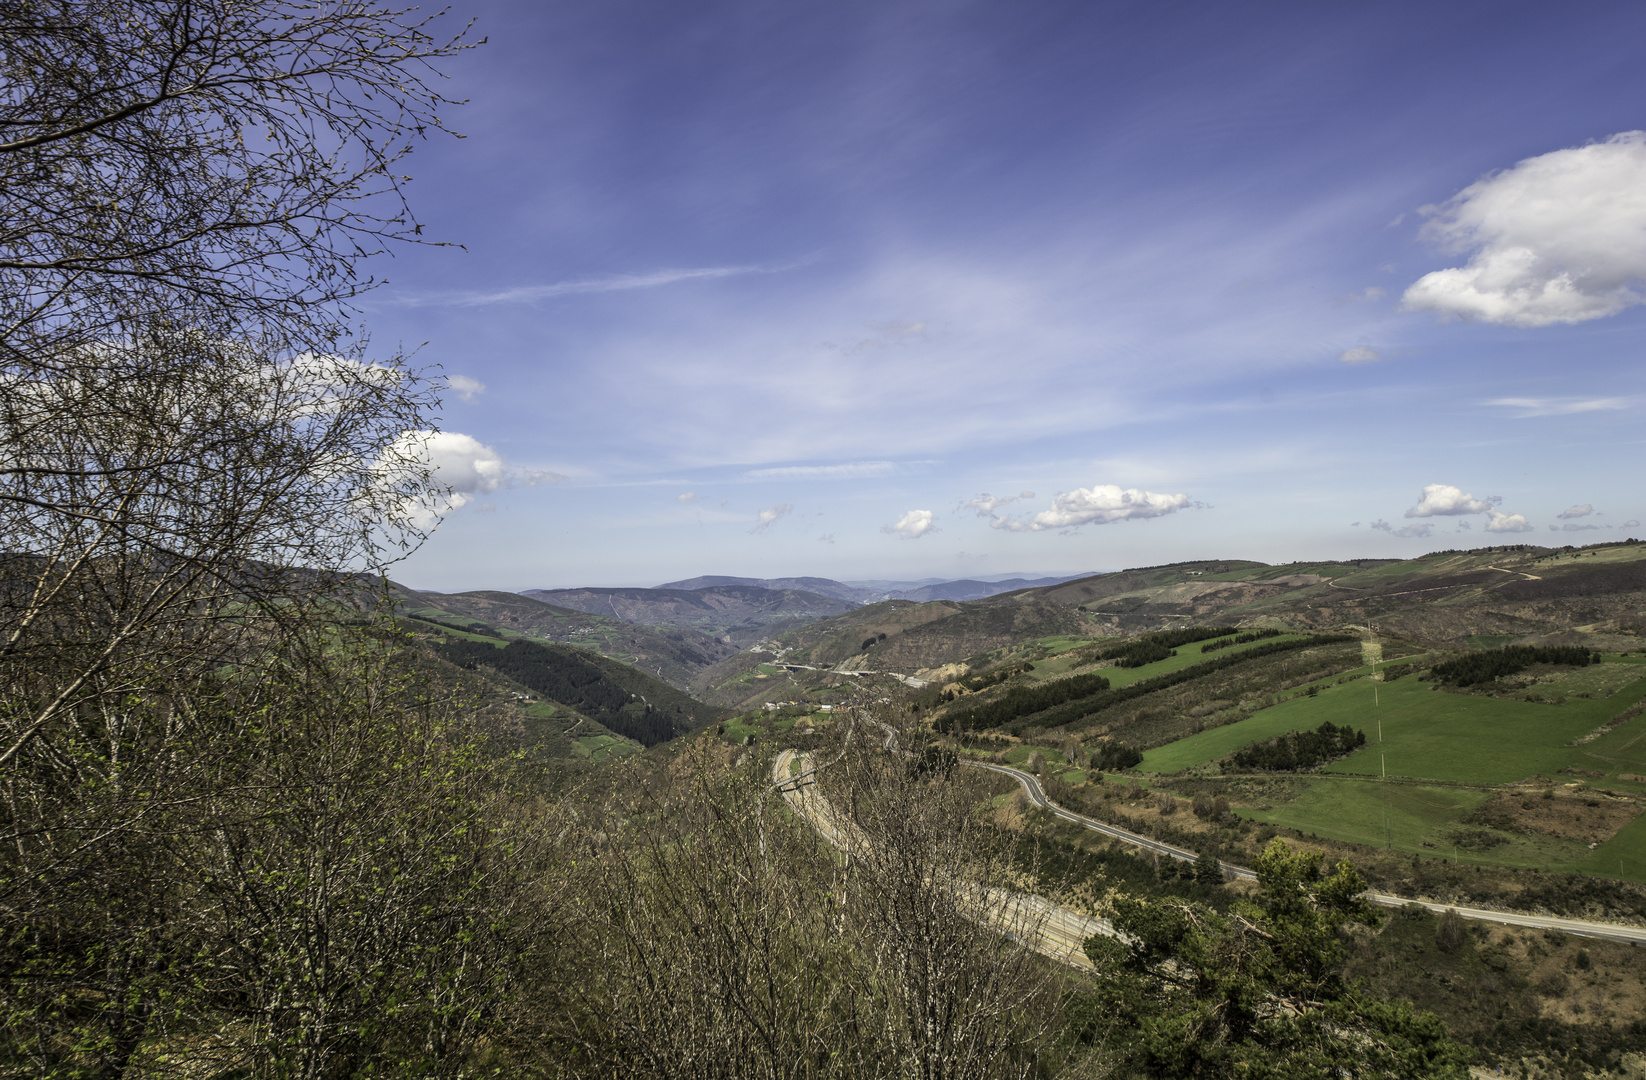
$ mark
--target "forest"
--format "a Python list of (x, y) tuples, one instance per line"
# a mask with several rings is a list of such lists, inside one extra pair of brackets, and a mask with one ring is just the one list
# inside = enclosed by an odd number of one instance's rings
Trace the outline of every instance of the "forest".
[(1241, 748), (1228, 757), (1228, 762), (1233, 768), (1266, 771), (1300, 771), (1310, 769), (1352, 752), (1366, 743), (1364, 731), (1355, 730), (1346, 725), (1339, 726), (1324, 722), (1313, 731), (1291, 732)]
[(1482, 684), (1513, 675), (1537, 664), (1584, 666), (1600, 661), (1600, 654), (1579, 646), (1527, 646), (1511, 645), (1496, 649), (1477, 651), (1433, 666), (1428, 673), (1435, 681), (1460, 687)]

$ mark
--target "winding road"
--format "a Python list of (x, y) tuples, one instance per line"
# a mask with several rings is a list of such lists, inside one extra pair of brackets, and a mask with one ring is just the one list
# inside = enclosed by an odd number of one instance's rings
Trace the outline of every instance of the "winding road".
[[(1413, 899), (1371, 891), (1361, 894), (1369, 901), (1385, 908), (1398, 908), (1414, 903), (1436, 913), (1453, 910), (1466, 919), (1499, 924), (1557, 931), (1575, 935), (1617, 941), (1637, 946), (1646, 945), (1646, 928), (1626, 925), (1460, 906)], [(1184, 861), (1196, 861), (1196, 853), (1074, 813), (1050, 801), (1034, 776), (1016, 769), (991, 763), (962, 762), (967, 765), (1009, 775), (1016, 780), (1033, 803), (1050, 811), (1060, 818), (1144, 849)], [(1220, 861), (1225, 874), (1254, 881), (1257, 875), (1248, 868)]]

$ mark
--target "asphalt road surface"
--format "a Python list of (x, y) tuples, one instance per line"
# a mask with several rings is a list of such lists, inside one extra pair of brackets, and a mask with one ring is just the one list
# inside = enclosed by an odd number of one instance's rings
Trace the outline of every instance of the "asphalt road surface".
[[(1436, 912), (1456, 910), (1463, 918), (1506, 925), (1555, 930), (1579, 936), (1599, 938), (1646, 946), (1646, 928), (1625, 925), (1459, 906), (1411, 899), (1383, 893), (1367, 892), (1364, 898), (1379, 906), (1397, 908), (1414, 903)], [(1184, 861), (1196, 861), (1198, 854), (1066, 810), (1049, 800), (1035, 777), (1019, 770), (997, 764), (967, 761), (963, 764), (1009, 775), (1019, 783), (1031, 801), (1063, 819), (1144, 849)], [(1248, 868), (1222, 861), (1225, 874), (1254, 881), (1257, 875)]]

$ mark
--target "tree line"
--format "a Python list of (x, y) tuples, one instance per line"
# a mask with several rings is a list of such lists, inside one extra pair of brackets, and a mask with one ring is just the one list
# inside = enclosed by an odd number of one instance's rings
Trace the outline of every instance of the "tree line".
[(1351, 640), (1343, 635), (1320, 634), (1267, 644), (1196, 664), (1115, 689), (1090, 683), (1076, 683), (1077, 679), (1097, 680), (1100, 676), (1082, 676), (1019, 692), (1014, 690), (994, 701), (947, 714), (936, 719), (937, 730), (942, 733), (1003, 726), (1032, 719), (1036, 725), (1049, 728), (1073, 722), (1104, 709), (1244, 663), (1270, 655)]
[(1241, 633), (1231, 638), (1210, 642), (1202, 646), (1200, 652), (1205, 653), (1221, 650), (1233, 646), (1274, 637), (1281, 635), (1284, 631), (1272, 628), (1267, 628), (1254, 631)]
[(1601, 661), (1600, 653), (1580, 646), (1530, 646), (1510, 645), (1498, 649), (1477, 651), (1433, 666), (1429, 672), (1432, 678), (1442, 683), (1464, 687), (1489, 682), (1515, 674), (1536, 664), (1584, 666)]
[(719, 713), (659, 683), (644, 698), (659, 697), (658, 701), (643, 700), (642, 695), (614, 680), (603, 664), (571, 647), (516, 640), (502, 647), (452, 637), (439, 643), (438, 653), (465, 670), (488, 669), (588, 716), (616, 733), (650, 746), (672, 739), (709, 720)]
[(1337, 726), (1325, 721), (1314, 731), (1291, 732), (1241, 748), (1230, 755), (1228, 761), (1234, 768), (1268, 771), (1299, 771), (1309, 769), (1352, 752), (1365, 744), (1366, 739), (1363, 731), (1353, 729), (1347, 725)]

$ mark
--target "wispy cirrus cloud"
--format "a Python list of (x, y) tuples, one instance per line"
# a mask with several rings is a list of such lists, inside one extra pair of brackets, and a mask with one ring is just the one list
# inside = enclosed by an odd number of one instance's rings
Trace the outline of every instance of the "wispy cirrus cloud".
[(410, 296), (399, 298), (399, 304), (415, 307), (430, 306), (475, 307), (503, 304), (533, 303), (569, 295), (592, 294), (655, 288), (686, 281), (725, 278), (749, 274), (769, 273), (789, 267), (743, 266), (672, 268), (646, 272), (585, 277), (544, 284), (520, 286), (488, 292), (453, 293), (430, 296)]
[(1622, 410), (1631, 407), (1630, 399), (1617, 397), (1603, 398), (1559, 397), (1513, 397), (1492, 399), (1484, 402), (1485, 405), (1512, 409), (1511, 418), (1525, 418), (1575, 414), (1598, 411)]
[(772, 467), (751, 470), (743, 474), (745, 479), (853, 479), (885, 476), (895, 471), (898, 464), (888, 461), (866, 461), (814, 466), (794, 466)]

